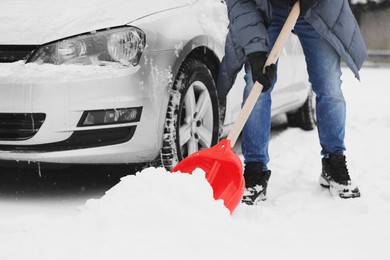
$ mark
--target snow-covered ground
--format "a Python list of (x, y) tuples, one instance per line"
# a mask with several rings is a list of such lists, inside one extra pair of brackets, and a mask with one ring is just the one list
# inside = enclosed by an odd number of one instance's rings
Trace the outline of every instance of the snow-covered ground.
[(344, 69), (344, 88), (348, 109), (347, 134), (347, 158), (351, 176), (362, 192), (362, 198), (344, 200), (331, 196), (329, 191), (320, 187), (318, 181), (321, 166), (318, 140), (316, 131), (307, 132), (292, 128), (274, 132), (270, 147), (272, 176), (270, 181), (267, 200), (259, 206), (240, 205), (231, 216), (221, 201), (213, 201), (212, 191), (201, 172), (191, 175), (167, 173), (164, 169), (148, 168), (136, 175), (123, 177), (119, 183), (107, 191), (103, 197), (88, 193), (78, 196), (69, 192), (67, 197), (59, 199), (44, 196), (32, 198), (0, 198), (0, 260), (23, 259), (55, 260), (62, 259), (224, 259), (362, 259), (390, 260), (390, 254), (387, 247), (390, 240), (390, 162), (389, 157), (390, 137), (390, 91), (388, 79), (390, 68), (366, 67), (361, 72), (362, 83), (357, 82), (348, 70)]

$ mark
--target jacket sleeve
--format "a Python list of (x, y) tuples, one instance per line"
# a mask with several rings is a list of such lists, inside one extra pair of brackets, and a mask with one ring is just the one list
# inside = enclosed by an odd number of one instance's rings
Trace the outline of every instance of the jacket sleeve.
[(246, 57), (253, 52), (260, 51), (268, 52), (269, 48), (269, 42), (266, 29), (270, 23), (271, 17), (271, 8), (268, 0), (226, 0), (226, 1), (230, 23), (225, 45), (225, 54), (221, 62), (218, 75), (217, 84), (218, 96), (220, 104), (224, 104), (226, 97), (233, 85), (238, 74), (246, 60)]
[(355, 75), (360, 80), (359, 71), (364, 61), (367, 57), (367, 50), (358, 24), (350, 8), (348, 0), (329, 0), (325, 1), (317, 0), (313, 7), (308, 10), (305, 16), (305, 18), (313, 27), (320, 34), (332, 45)]
[(246, 56), (253, 52), (260, 51), (269, 52), (269, 42), (266, 28), (270, 25), (272, 9), (268, 0), (226, 0), (228, 11), (228, 15), (230, 23), (230, 31), (233, 44), (238, 52), (242, 52)]

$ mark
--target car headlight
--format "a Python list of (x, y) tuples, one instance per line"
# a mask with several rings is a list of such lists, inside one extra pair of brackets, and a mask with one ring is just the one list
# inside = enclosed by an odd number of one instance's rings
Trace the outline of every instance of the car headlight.
[(32, 62), (40, 64), (45, 64), (45, 63), (58, 65), (65, 64), (100, 65), (105, 65), (110, 62), (118, 62), (126, 66), (133, 65), (137, 65), (145, 46), (145, 35), (142, 30), (134, 27), (121, 27), (121, 28), (102, 30), (69, 38), (41, 46), (30, 58), (27, 62)]

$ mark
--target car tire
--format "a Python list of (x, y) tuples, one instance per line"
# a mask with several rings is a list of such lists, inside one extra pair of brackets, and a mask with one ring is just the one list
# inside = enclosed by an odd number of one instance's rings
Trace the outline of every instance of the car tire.
[(178, 162), (192, 153), (202, 149), (211, 147), (217, 143), (219, 126), (218, 103), (216, 88), (212, 74), (205, 64), (198, 60), (194, 59), (189, 59), (184, 62), (179, 71), (173, 85), (166, 115), (164, 130), (162, 147), (159, 160), (162, 166), (170, 171)]
[(288, 126), (293, 127), (298, 127), (304, 130), (309, 131), (315, 129), (316, 125), (316, 119), (315, 104), (314, 95), (312, 91), (310, 91), (308, 96), (305, 102), (301, 107), (296, 110), (292, 112), (288, 112), (287, 115), (288, 122)]

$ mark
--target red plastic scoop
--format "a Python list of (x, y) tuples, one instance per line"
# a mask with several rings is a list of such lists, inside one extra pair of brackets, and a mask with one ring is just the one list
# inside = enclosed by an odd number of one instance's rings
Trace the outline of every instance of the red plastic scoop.
[(244, 182), (242, 170), (242, 163), (240, 159), (233, 151), (231, 147), (231, 141), (227, 139), (223, 139), (213, 147), (196, 152), (187, 157), (174, 167), (172, 171), (174, 172), (178, 171), (188, 173), (192, 173), (197, 168), (201, 169), (206, 173), (206, 178), (212, 187), (215, 200), (216, 199), (224, 199), (224, 205), (232, 212), (240, 202), (243, 194), (245, 184)]
[[(232, 149), (237, 139), (263, 88), (261, 84), (256, 81), (242, 109), (227, 138), (221, 141), (213, 147), (196, 152), (187, 157), (178, 163), (171, 171), (174, 172), (192, 173), (197, 168), (201, 169), (206, 173), (206, 178), (213, 189), (215, 200), (222, 199), (225, 205), (232, 213), (240, 202), (243, 194), (245, 184), (243, 174), (242, 162)], [(297, 1), (291, 11), (269, 55), (265, 66), (275, 63), (290, 33), (294, 26), (299, 15), (299, 2)]]

